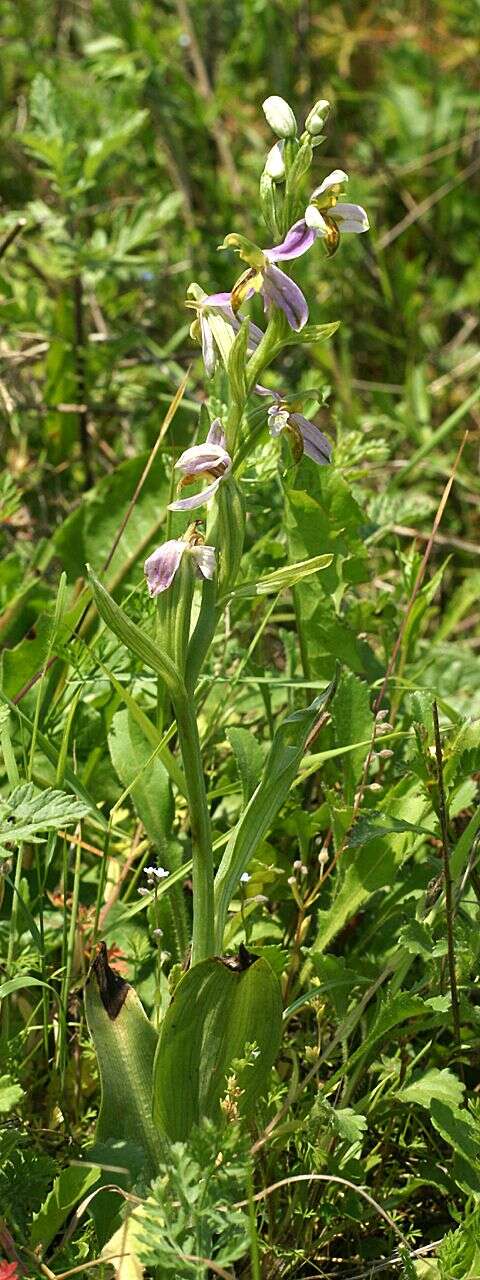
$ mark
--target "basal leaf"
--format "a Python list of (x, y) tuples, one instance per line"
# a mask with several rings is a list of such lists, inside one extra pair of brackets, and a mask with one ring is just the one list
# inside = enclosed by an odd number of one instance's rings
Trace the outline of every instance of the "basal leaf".
[(248, 1045), (256, 1045), (250, 1058), (240, 1072), (238, 1106), (247, 1115), (266, 1086), (269, 1074), (280, 1044), (282, 1021), (282, 1002), (279, 982), (266, 960), (248, 956), (248, 968), (233, 969), (218, 957), (201, 962), (187, 973), (177, 988), (161, 1027), (154, 1072), (153, 1112), (156, 1125), (174, 1141), (185, 1139), (193, 1126), (205, 1117), (219, 1122), (221, 1116), (220, 1101), (224, 1096), (236, 1060), (243, 1059)]

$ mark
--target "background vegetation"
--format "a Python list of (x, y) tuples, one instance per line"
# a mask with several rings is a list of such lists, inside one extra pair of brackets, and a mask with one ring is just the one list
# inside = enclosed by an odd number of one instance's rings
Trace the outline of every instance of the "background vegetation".
[[(94, 1059), (86, 1033), (80, 992), (96, 938), (103, 938), (154, 1018), (168, 1000), (168, 972), (184, 956), (190, 906), (188, 875), (183, 885), (184, 936), (172, 924), (167, 881), (148, 909), (137, 893), (143, 866), (154, 858), (173, 869), (189, 859), (189, 829), (178, 797), (173, 828), (158, 744), (156, 686), (103, 627), (82, 588), (88, 560), (138, 621), (153, 622), (142, 579), (142, 560), (164, 536), (173, 460), (194, 436), (204, 384), (199, 352), (190, 339), (185, 294), (192, 277), (209, 292), (230, 287), (232, 262), (216, 248), (229, 230), (265, 243), (256, 191), (270, 133), (259, 108), (270, 92), (287, 97), (299, 117), (321, 95), (335, 104), (318, 177), (338, 166), (350, 173), (349, 197), (368, 208), (371, 234), (345, 238), (333, 263), (307, 254), (297, 272), (315, 323), (342, 320), (330, 343), (293, 349), (275, 374), (282, 389), (323, 388), (318, 422), (335, 438), (335, 467), (319, 477), (307, 461), (292, 470), (262, 439), (246, 470), (250, 508), (245, 580), (295, 559), (333, 551), (333, 568), (285, 593), (236, 602), (201, 688), (201, 727), (219, 848), (257, 774), (276, 724), (340, 670), (334, 703), (232, 914), (228, 941), (260, 947), (283, 976), (287, 1026), (270, 1096), (259, 1108), (254, 1132), (200, 1133), (151, 1191), (151, 1234), (143, 1244), (145, 1264), (163, 1277), (209, 1274), (198, 1260), (204, 1227), (215, 1241), (214, 1274), (275, 1277), (402, 1275), (461, 1280), (480, 1276), (478, 1052), (478, 778), (480, 767), (478, 497), (479, 404), (478, 375), (478, 7), (474, 0), (406, 4), (249, 0), (161, 6), (147, 0), (18, 0), (4, 5), (2, 71), (1, 274), (2, 559), (0, 565), (2, 668), (1, 890), (2, 1022), (0, 1169), (0, 1251), (18, 1274), (57, 1276), (98, 1256), (89, 1213), (71, 1216), (89, 1186), (74, 1164), (90, 1141), (98, 1100)], [(187, 369), (188, 385), (171, 424), (161, 425)], [(130, 513), (130, 504), (160, 431), (162, 442)], [(278, 467), (290, 491), (285, 525)], [(141, 724), (130, 715), (132, 692), (144, 710)], [(442, 741), (435, 737), (432, 703), (438, 704)]]

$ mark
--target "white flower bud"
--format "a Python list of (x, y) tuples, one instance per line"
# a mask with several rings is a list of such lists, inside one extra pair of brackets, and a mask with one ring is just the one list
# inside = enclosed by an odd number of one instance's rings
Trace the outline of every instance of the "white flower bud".
[(270, 125), (273, 131), (279, 137), (284, 139), (296, 137), (297, 131), (297, 126), (294, 114), (288, 103), (281, 97), (274, 95), (267, 98), (263, 103), (263, 108), (267, 121)]
[(331, 108), (328, 100), (318, 100), (307, 117), (305, 123), (305, 130), (313, 137), (321, 133)]
[(249, 882), (250, 881), (250, 877), (249, 873), (245, 872), (241, 874), (240, 878), (240, 882), (245, 884)]
[(283, 151), (284, 151), (284, 143), (281, 141), (275, 144), (268, 153), (265, 165), (264, 172), (272, 181), (279, 182), (285, 178), (285, 167)]
[(329, 853), (327, 848), (323, 847), (320, 851), (318, 855), (318, 861), (321, 867), (327, 863), (329, 859)]
[(379, 759), (386, 760), (392, 758), (394, 754), (392, 750), (385, 748), (378, 753)]
[(296, 870), (301, 870), (302, 864), (302, 863), (301, 859), (296, 859), (293, 863), (293, 868)]
[(372, 792), (379, 792), (383, 790), (382, 785), (376, 782), (370, 783), (367, 789)]

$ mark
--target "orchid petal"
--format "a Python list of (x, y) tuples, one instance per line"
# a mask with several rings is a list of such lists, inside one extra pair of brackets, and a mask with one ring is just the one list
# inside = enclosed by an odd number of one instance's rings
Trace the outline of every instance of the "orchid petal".
[(317, 198), (321, 195), (335, 186), (341, 186), (343, 183), (348, 182), (348, 176), (343, 170), (333, 170), (313, 192), (311, 198), (312, 200)]
[(271, 397), (278, 403), (280, 403), (284, 397), (281, 396), (279, 392), (265, 387), (261, 384), (256, 384), (255, 389), (256, 394), (263, 396), (267, 396)]
[(283, 310), (291, 328), (297, 332), (301, 330), (308, 320), (308, 306), (302, 291), (283, 271), (269, 263), (265, 271), (262, 291), (266, 307), (273, 305)]
[(205, 505), (215, 494), (221, 482), (221, 478), (217, 478), (203, 490), (196, 494), (187, 498), (174, 501), (168, 505), (168, 509), (175, 512), (190, 511)]
[(145, 562), (144, 569), (146, 576), (149, 595), (153, 597), (168, 589), (172, 582), (187, 544), (179, 540), (172, 539), (164, 543), (151, 554)]
[(225, 440), (225, 435), (221, 421), (218, 417), (215, 418), (210, 427), (206, 440), (206, 444), (209, 444), (220, 447), (224, 450)]
[(279, 245), (265, 250), (265, 255), (271, 263), (281, 260), (292, 260), (302, 255), (310, 249), (314, 242), (316, 237), (314, 232), (306, 222), (306, 219), (301, 219), (290, 228), (283, 242)]
[(327, 231), (327, 225), (323, 216), (317, 206), (309, 204), (305, 212), (305, 222), (315, 240), (318, 235), (325, 235)]
[(201, 474), (214, 468), (220, 467), (225, 471), (231, 468), (231, 459), (225, 448), (218, 444), (205, 442), (205, 443), (187, 448), (181, 455), (175, 465), (175, 469), (181, 471), (186, 475), (193, 476)]
[(277, 437), (285, 430), (288, 425), (289, 419), (289, 413), (288, 408), (281, 409), (278, 405), (273, 405), (268, 412), (268, 425), (269, 431), (273, 438)]
[(190, 547), (190, 552), (196, 563), (196, 569), (199, 576), (210, 580), (214, 577), (216, 566), (216, 555), (214, 547), (202, 544)]
[(300, 432), (302, 439), (305, 454), (310, 457), (313, 461), (320, 465), (324, 465), (331, 462), (332, 454), (332, 447), (327, 438), (318, 427), (300, 414), (294, 413), (290, 415), (290, 421)]
[(229, 310), (231, 307), (230, 293), (226, 292), (220, 292), (215, 294), (205, 296), (200, 304), (202, 308), (213, 308)]
[(368, 216), (364, 208), (355, 204), (343, 203), (339, 203), (329, 211), (330, 215), (339, 225), (340, 232), (351, 232), (360, 234), (369, 230), (369, 221)]
[(211, 328), (207, 318), (200, 312), (200, 324), (201, 336), (202, 354), (205, 368), (208, 378), (214, 375), (217, 361), (214, 341)]

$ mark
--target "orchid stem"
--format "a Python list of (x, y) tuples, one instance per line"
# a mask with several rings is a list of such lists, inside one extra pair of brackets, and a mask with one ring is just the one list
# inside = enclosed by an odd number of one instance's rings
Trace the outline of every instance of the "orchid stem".
[(214, 954), (213, 858), (210, 819), (207, 801), (200, 743), (193, 699), (181, 697), (176, 699), (176, 714), (179, 740), (187, 786), (187, 796), (190, 814), (193, 868), (193, 926), (191, 962), (192, 966), (206, 959)]

